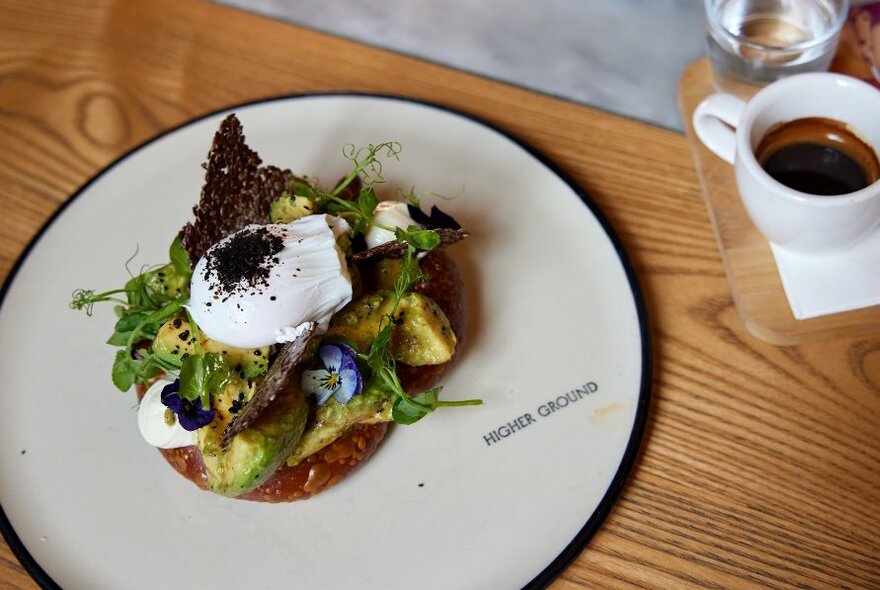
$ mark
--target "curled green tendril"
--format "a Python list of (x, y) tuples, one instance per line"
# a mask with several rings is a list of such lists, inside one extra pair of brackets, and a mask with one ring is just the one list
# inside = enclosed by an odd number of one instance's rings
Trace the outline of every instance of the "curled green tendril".
[(94, 290), (84, 289), (76, 289), (72, 294), (69, 308), (76, 310), (85, 310), (87, 316), (91, 317), (94, 304), (98, 302), (109, 301), (114, 301), (123, 304), (127, 304), (126, 300), (112, 296), (121, 293), (125, 293), (126, 289), (121, 289), (113, 290), (98, 294), (95, 294)]
[(87, 315), (91, 316), (94, 303), (94, 291), (85, 289), (76, 289), (72, 295), (72, 299), (69, 305), (71, 309), (80, 310), (85, 309)]
[(398, 160), (402, 147), (399, 142), (384, 142), (376, 145), (370, 144), (359, 148), (353, 144), (346, 144), (342, 151), (344, 157), (354, 163), (354, 167), (350, 174), (333, 190), (332, 194), (337, 195), (357, 177), (362, 174), (362, 181), (367, 185), (385, 182), (382, 174), (383, 166), (381, 160), (377, 158), (381, 155)]

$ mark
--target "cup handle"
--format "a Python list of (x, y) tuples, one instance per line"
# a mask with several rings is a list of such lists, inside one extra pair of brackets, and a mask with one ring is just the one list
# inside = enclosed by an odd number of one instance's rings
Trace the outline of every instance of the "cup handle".
[(692, 120), (695, 132), (704, 145), (718, 156), (733, 165), (736, 148), (735, 131), (745, 110), (746, 102), (731, 94), (718, 93), (709, 96), (700, 103), (694, 112)]

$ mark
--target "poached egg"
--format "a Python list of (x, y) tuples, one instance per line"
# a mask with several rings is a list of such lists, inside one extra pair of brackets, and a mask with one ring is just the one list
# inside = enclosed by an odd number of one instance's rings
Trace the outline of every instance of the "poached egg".
[(251, 225), (226, 237), (208, 250), (195, 266), (190, 284), (190, 301), (187, 307), (197, 325), (211, 339), (239, 348), (256, 348), (289, 341), (295, 338), (298, 326), (309, 321), (317, 322), (319, 334), (325, 332), (332, 316), (352, 299), (352, 284), (343, 253), (337, 245), (336, 238), (350, 228), (342, 218), (325, 214), (317, 214), (304, 217), (287, 224)]

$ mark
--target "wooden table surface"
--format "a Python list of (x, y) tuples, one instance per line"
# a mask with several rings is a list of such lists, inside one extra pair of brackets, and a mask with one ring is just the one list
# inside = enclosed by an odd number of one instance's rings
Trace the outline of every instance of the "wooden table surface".
[[(280, 94), (333, 90), (391, 93), (437, 102), (484, 118), (548, 155), (593, 196), (619, 234), (644, 288), (654, 341), (655, 369), (652, 407), (641, 455), (618, 503), (589, 545), (551, 588), (878, 588), (880, 579), (880, 334), (778, 348), (753, 338), (742, 326), (733, 305), (685, 137), (679, 134), (435, 65), (222, 7), (186, 0), (127, 1), (5, 0), (0, 3), (0, 277), (5, 277), (30, 239), (63, 201), (101, 168), (140, 142), (200, 114), (240, 102)], [(4, 543), (0, 548), (0, 588), (36, 588)], [(652, 100), (652, 89), (644, 88), (644, 100)]]

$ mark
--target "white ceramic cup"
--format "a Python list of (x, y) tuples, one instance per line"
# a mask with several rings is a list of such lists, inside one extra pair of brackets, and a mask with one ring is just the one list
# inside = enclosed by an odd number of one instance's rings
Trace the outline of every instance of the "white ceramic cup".
[(773, 124), (809, 117), (823, 117), (843, 122), (876, 151), (880, 145), (880, 91), (865, 83), (847, 76), (830, 73), (808, 73), (788, 77), (766, 86), (747, 102), (728, 94), (715, 94), (706, 98), (694, 112), (693, 123), (697, 136), (714, 153), (734, 166), (737, 188), (750, 218), (761, 233), (771, 242), (787, 249), (807, 253), (831, 253), (847, 249), (880, 229), (880, 180), (856, 192), (834, 196), (818, 196), (794, 190), (773, 179), (759, 164), (753, 152)]

